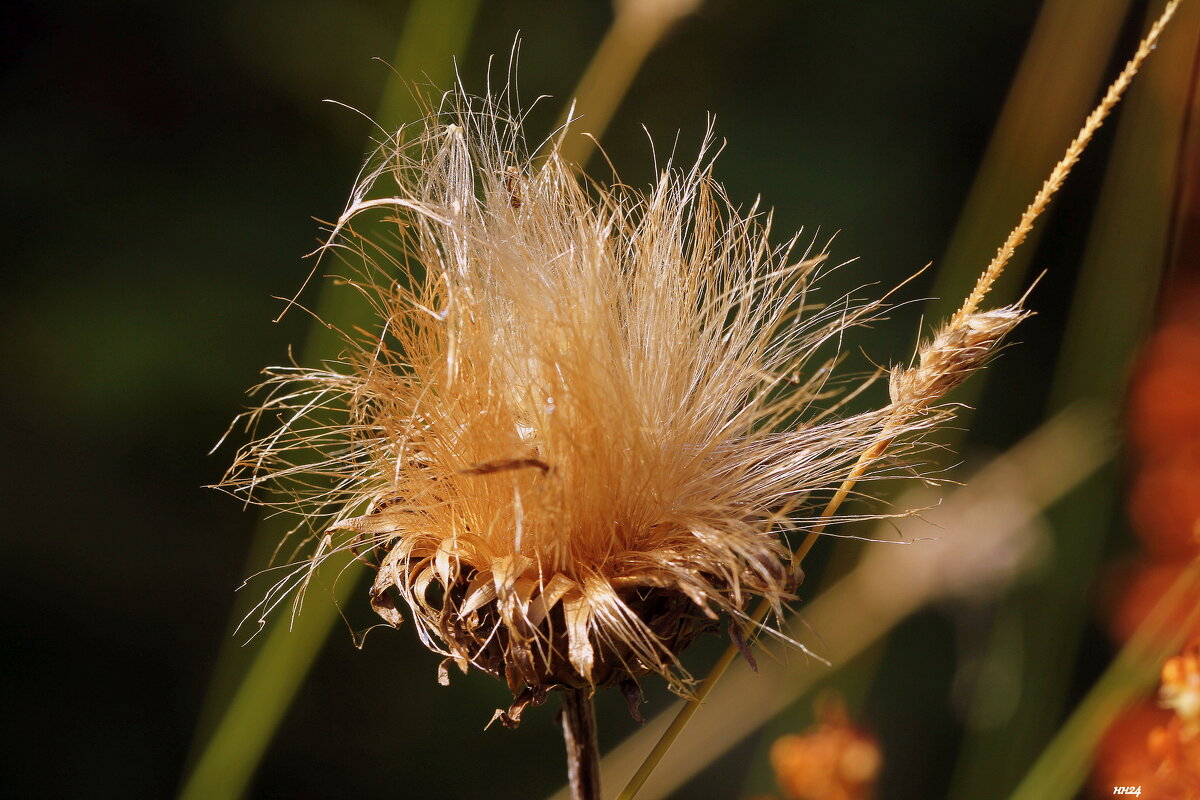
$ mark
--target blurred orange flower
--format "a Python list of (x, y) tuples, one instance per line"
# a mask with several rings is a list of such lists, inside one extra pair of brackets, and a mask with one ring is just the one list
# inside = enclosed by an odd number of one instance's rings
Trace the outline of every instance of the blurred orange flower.
[(1128, 396), (1127, 421), (1131, 454), (1136, 464), (1130, 499), (1130, 513), (1134, 528), (1148, 550), (1160, 558), (1188, 558), (1200, 552), (1200, 415), (1200, 281), (1173, 286), (1162, 312), (1162, 321), (1145, 348)]
[(1128, 711), (1117, 720), (1104, 737), (1098, 749), (1092, 784), (1094, 797), (1111, 796), (1116, 787), (1139, 789), (1143, 795), (1156, 800), (1200, 800), (1200, 638), (1196, 638), (1180, 655), (1170, 659), (1163, 666), (1158, 706), (1148, 700)]
[(779, 786), (789, 800), (866, 800), (874, 795), (874, 786), (882, 765), (882, 754), (876, 739), (868, 733), (851, 725), (841, 699), (827, 699), (818, 706), (819, 723), (807, 733), (783, 736), (774, 743), (769, 754)]
[[(1142, 559), (1117, 568), (1110, 572), (1111, 582), (1117, 587), (1111, 611), (1108, 615), (1109, 630), (1115, 639), (1121, 642), (1127, 641), (1135, 632), (1169, 588), (1175, 583), (1189, 562), (1181, 560), (1155, 561)], [(1192, 586), (1186, 590), (1190, 596), (1181, 599), (1174, 607), (1174, 618), (1163, 629), (1171, 633), (1177, 632), (1184, 623), (1189, 608), (1200, 603), (1200, 587)], [(1188, 636), (1200, 636), (1200, 630), (1186, 631)]]

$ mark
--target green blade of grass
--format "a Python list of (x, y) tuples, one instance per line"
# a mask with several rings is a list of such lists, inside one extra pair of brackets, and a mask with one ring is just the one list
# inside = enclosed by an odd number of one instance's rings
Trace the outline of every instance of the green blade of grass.
[[(338, 617), (337, 604), (347, 599), (358, 584), (356, 572), (341, 575), (332, 602), (321, 596), (321, 602), (309, 603), (291, 626), (286, 619), (278, 620), (266, 636), (226, 708), (220, 723), (202, 753), (180, 795), (183, 800), (207, 800), (242, 797), (274, 734)], [(334, 569), (345, 566), (332, 560), (327, 567)]]
[[(214, 668), (212, 683), (200, 719), (193, 752), (193, 765), (179, 796), (185, 800), (221, 800), (241, 797), (278, 726), (339, 617), (338, 603), (349, 596), (360, 583), (363, 568), (356, 562), (329, 564), (321, 575), (338, 575), (333, 602), (309, 602), (295, 619), (276, 619), (249, 653), (230, 638), (225, 641)], [(378, 121), (394, 126), (417, 117), (417, 102), (408, 89), (404, 79), (424, 74), (437, 83), (451, 80), (451, 57), (464, 51), (478, 6), (478, 0), (414, 0), (409, 10), (378, 110)], [(349, 330), (365, 311), (355, 292), (322, 292), (317, 304), (319, 318), (344, 330)], [(286, 527), (276, 518), (263, 518), (253, 535), (248, 571), (257, 571), (267, 562)], [(312, 363), (336, 357), (342, 342), (336, 333), (321, 323), (312, 324), (303, 354)], [(243, 612), (236, 609), (229, 628), (232, 632)]]
[(665, 4), (654, 0), (617, 0), (614, 4), (615, 16), (574, 91), (574, 103), (567, 106), (557, 124), (563, 126), (573, 117), (580, 120), (578, 127), (588, 135), (576, 131), (561, 142), (558, 155), (583, 170), (646, 59), (678, 21), (700, 5), (701, 0), (683, 0)]

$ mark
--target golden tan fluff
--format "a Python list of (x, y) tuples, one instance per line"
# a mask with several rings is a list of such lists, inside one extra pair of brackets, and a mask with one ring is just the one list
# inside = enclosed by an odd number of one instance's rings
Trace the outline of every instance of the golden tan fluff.
[(840, 301), (818, 306), (808, 293), (825, 254), (769, 242), (770, 215), (738, 212), (712, 178), (707, 157), (687, 168), (667, 167), (648, 191), (583, 184), (556, 154), (531, 162), (517, 123), (491, 102), (452, 93), (439, 111), (385, 143), (359, 183), (327, 246), (354, 269), (349, 281), (371, 300), (379, 319), (349, 336), (345, 358), (321, 368), (292, 367), (269, 370), (268, 395), (250, 422), (276, 421), (275, 430), (243, 448), (222, 485), (254, 500), (301, 510), (319, 533), (316, 553), (263, 602), (268, 609), (333, 551), (352, 549), (377, 566), (370, 602), (394, 626), (410, 615), (425, 645), (466, 669), (471, 665), (504, 678), (522, 703), (539, 700), (549, 688), (624, 684), (647, 672), (661, 673), (682, 693), (690, 681), (675, 656), (694, 636), (715, 626), (720, 614), (743, 621), (751, 598), (763, 597), (778, 610), (795, 588), (785, 533), (815, 527), (820, 505), (885, 429), (891, 438), (930, 425), (931, 415), (897, 415), (892, 407), (845, 417), (830, 407), (831, 373), (844, 331), (877, 311), (878, 305)]

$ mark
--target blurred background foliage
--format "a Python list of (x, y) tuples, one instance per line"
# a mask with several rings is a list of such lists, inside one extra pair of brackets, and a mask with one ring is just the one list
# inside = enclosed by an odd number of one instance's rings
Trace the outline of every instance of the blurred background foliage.
[[(367, 0), (220, 0), (210, 3), (16, 1), (6, 4), (0, 51), (7, 275), (0, 321), (6, 371), (4, 484), (14, 512), (0, 565), (6, 693), (0, 790), (7, 796), (165, 797), (177, 791), (261, 638), (240, 649), (229, 637), (237, 585), (264, 562), (251, 546), (257, 515), (203, 486), (218, 479), (231, 451), (206, 456), (264, 367), (308, 340), (308, 319), (298, 312), (270, 322), (307, 275), (320, 220), (338, 216), (372, 131), (366, 118), (323, 99), (403, 119), (405, 98), (384, 92), (393, 62), (407, 79), (448, 74), (449, 58), (422, 65), (406, 59), (407, 47), (452, 48), (466, 88), (482, 92), (491, 55), (498, 81), (518, 33), (523, 99), (547, 95), (530, 117), (531, 141), (548, 134), (613, 18), (608, 4), (592, 0), (432, 3)], [(773, 205), (780, 237), (798, 228), (835, 240), (833, 258), (857, 261), (831, 275), (824, 294), (878, 295), (942, 256), (968, 272), (981, 266), (1067, 138), (1000, 151), (999, 174), (1031, 175), (971, 245), (952, 236), (1043, 3), (1039, 0), (818, 2), (709, 0), (670, 31), (636, 75), (602, 142), (625, 182), (644, 186), (654, 178), (651, 146), (693, 156), (711, 111), (725, 147), (716, 171), (736, 202)], [(847, 689), (855, 716), (879, 734), (885, 756), (882, 798), (1005, 796), (1113, 653), (1090, 612), (1107, 583), (1100, 563), (1130, 547), (1121, 512), (1119, 463), (1067, 502), (1102, 511), (1088, 520), (1089, 555), (1050, 547), (1036, 576), (1012, 591), (1015, 601), (936, 607), (905, 620)], [(476, 675), (437, 686), (436, 661), (409, 630), (373, 632), (360, 652), (351, 633), (373, 623), (361, 593), (353, 594), (265, 753), (248, 792), (251, 797), (532, 797), (551, 793), (563, 781), (562, 746), (549, 707), (533, 711), (516, 732), (482, 726), (506, 696), (500, 684)], [(1113, 134), (1107, 126), (1058, 201), (1030, 263), (1047, 272), (1030, 303), (1038, 310), (976, 391), (970, 432), (942, 462), (979, 464), (1032, 429), (1047, 409), (1076, 399), (1053, 375)], [(1067, 630), (1032, 634), (1081, 643), (1063, 649), (1045, 719), (1022, 729), (1021, 669), (1000, 676), (1011, 696), (969, 724), (974, 671), (990, 647), (1023, 657), (1025, 606), (1058, 601), (1058, 592), (1038, 593), (1056, 575), (1075, 609)], [(1129, 252), (1124, 277), (1074, 313), (1124, 321), (1119, 342), (1078, 345), (1069, 355), (1115, 400), (1152, 303), (1160, 252)], [(851, 344), (879, 364), (908, 358), (926, 296), (964, 286), (931, 270), (904, 289), (895, 313)], [(705, 770), (676, 796), (726, 798), (770, 787), (763, 742), (751, 737)], [(1108, 1), (1067, 22), (1100, 28), (1096, 77), (1111, 77), (1142, 29), (1147, 5)], [(976, 758), (990, 731), (1017, 737), (1009, 763), (975, 767), (996, 778), (985, 794), (954, 783), (956, 757)], [(404, 25), (421, 11), (457, 15), (462, 37), (405, 45)], [(635, 730), (619, 697), (599, 699), (603, 749)], [(1140, 148), (1154, 165), (1173, 152), (1174, 134), (1154, 132)], [(808, 700), (772, 724), (772, 735), (806, 725), (812, 704)], [(1050, 61), (1029, 80), (1043, 89), (1068, 72)], [(713, 641), (688, 656), (699, 674), (721, 647)], [(646, 681), (651, 714), (671, 700), (658, 681)], [(1071, 84), (1080, 112), (1093, 101), (1096, 85)], [(1162, 194), (1156, 183), (1126, 201), (1139, 209)], [(329, 585), (314, 587), (306, 605), (331, 604)], [(1042, 128), (1037, 112), (1019, 131)], [(1050, 50), (1066, 62), (1087, 54)]]

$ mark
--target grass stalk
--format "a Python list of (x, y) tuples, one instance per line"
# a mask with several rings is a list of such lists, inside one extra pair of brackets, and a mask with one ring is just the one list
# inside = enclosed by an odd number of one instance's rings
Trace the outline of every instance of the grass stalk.
[(1084, 124), (1022, 214), (1017, 225), (1008, 235), (954, 317), (960, 319), (975, 311), (996, 280), (1009, 264), (1016, 250), (1027, 238), (1036, 220), (1046, 209), (1051, 198), (1059, 190), (1097, 131), (1119, 102), (1146, 59), (1155, 48), (1162, 33), (1175, 13), (1179, 0), (1171, 0), (1140, 43), (1135, 53), (1109, 87), (1100, 102), (1087, 117)]
[[(1123, 22), (1131, 4), (1129, 0), (1047, 0), (1043, 4), (942, 258), (938, 260), (932, 297), (926, 304), (926, 317), (936, 319), (951, 313), (953, 298), (962, 296), (970, 279), (977, 278), (977, 267), (995, 241), (1005, 234), (1004, 221), (1027, 198), (1028, 187), (1036, 183), (1060, 154), (1060, 143), (1072, 134), (1080, 118), (1088, 112), (1089, 99), (1097, 95)], [(973, 414), (973, 399), (981, 395), (990, 373), (986, 371), (958, 392), (960, 419)], [(1030, 246), (1015, 254), (1005, 271), (1007, 279), (1001, 283), (1015, 284), (1026, 272), (1038, 232), (1030, 233)], [(937, 442), (953, 450), (967, 427), (962, 425), (937, 431)], [(878, 664), (878, 657), (868, 663), (860, 658), (856, 664), (855, 685), (866, 685)], [(762, 745), (757, 756), (762, 771), (770, 772)], [(1089, 25), (1077, 25), (1077, 20), (1086, 13)], [(1002, 297), (1011, 295), (1006, 286), (999, 290)], [(809, 710), (800, 713), (807, 719)]]
[[(1042, 6), (943, 257), (939, 261), (931, 299), (926, 312), (927, 318), (940, 319), (952, 312), (955, 299), (963, 296), (995, 242), (1006, 234), (1008, 219), (1027, 200), (1030, 187), (1036, 186), (1061, 153), (1062, 142), (1072, 135), (1102, 85), (1104, 74), (1131, 0), (1046, 0)], [(1032, 248), (1025, 248), (1009, 265), (1000, 298), (1013, 297), (1010, 286), (1018, 285), (1026, 272)]]
[(677, 0), (673, 2), (658, 2), (654, 0), (618, 0), (614, 5), (615, 16), (573, 93), (574, 101), (564, 111), (558, 122), (559, 128), (577, 117), (588, 135), (569, 135), (561, 144), (559, 152), (566, 162), (575, 164), (583, 171), (643, 63), (676, 22), (699, 5), (699, 0)]
[[(1060, 153), (1060, 143), (1072, 134), (1079, 119), (1089, 111), (1089, 99), (1097, 95), (1131, 0), (1047, 0), (1043, 4), (942, 258), (938, 260), (932, 297), (926, 304), (926, 317), (936, 319), (951, 313), (953, 298), (961, 296), (992, 244), (1005, 234), (1004, 221), (1027, 197), (1028, 187), (1036, 184)], [(1007, 284), (1014, 284), (1026, 273), (1039, 231), (1030, 234), (1030, 246), (1015, 254), (1005, 271)], [(973, 414), (973, 399), (979, 397), (991, 374), (987, 371), (958, 392), (960, 420)], [(878, 653), (874, 659), (857, 659), (852, 682), (863, 693), (879, 663)], [(967, 426), (961, 425), (937, 431), (937, 441), (953, 451)], [(763, 744), (757, 750), (758, 771), (771, 774)], [(1086, 13), (1089, 25), (1077, 25), (1077, 20)], [(1002, 297), (1011, 295), (1006, 286), (998, 290)], [(838, 690), (854, 706), (844, 686)], [(806, 720), (812, 710), (805, 708), (800, 714)]]

